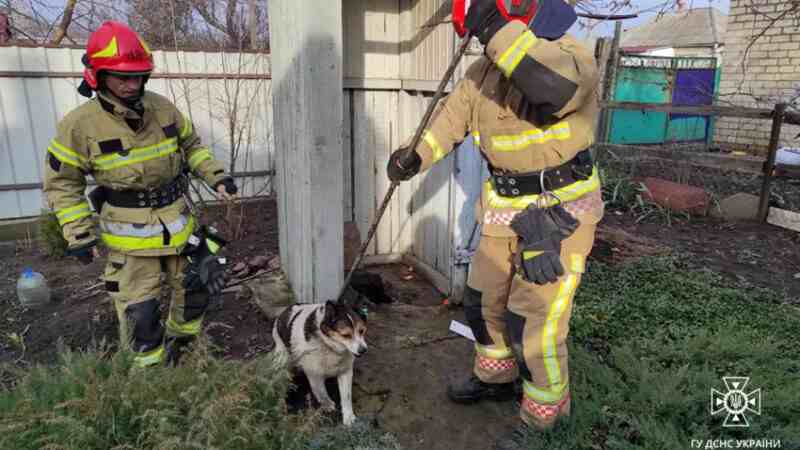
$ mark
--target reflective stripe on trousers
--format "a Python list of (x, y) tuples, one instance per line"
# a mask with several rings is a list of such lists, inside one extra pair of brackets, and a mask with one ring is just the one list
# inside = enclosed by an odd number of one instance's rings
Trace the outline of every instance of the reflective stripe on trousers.
[[(146, 250), (184, 246), (195, 227), (195, 219), (191, 217), (181, 216), (178, 220), (164, 225), (147, 225), (141, 226), (129, 224), (101, 221), (101, 236), (104, 243), (113, 249), (122, 251), (129, 250)], [(164, 242), (164, 232), (165, 226), (170, 238), (168, 242)]]

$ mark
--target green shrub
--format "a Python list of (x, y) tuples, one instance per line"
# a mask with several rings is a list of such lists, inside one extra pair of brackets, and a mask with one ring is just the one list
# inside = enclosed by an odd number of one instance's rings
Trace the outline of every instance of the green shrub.
[(68, 247), (68, 243), (63, 236), (61, 227), (54, 212), (43, 210), (39, 220), (39, 236), (44, 248), (45, 252), (52, 257), (61, 257), (65, 256)]
[[(183, 364), (178, 368), (155, 367), (139, 369), (133, 367), (131, 355), (122, 351), (109, 358), (101, 357), (105, 352), (81, 353), (64, 352), (58, 365), (50, 367), (39, 366), (24, 372), (13, 390), (0, 393), (0, 449), (30, 450), (42, 448), (72, 450), (147, 449), (291, 450), (308, 448), (313, 433), (320, 433), (318, 420), (311, 416), (291, 416), (286, 414), (285, 401), (289, 381), (288, 372), (269, 355), (247, 362), (224, 361), (213, 358), (202, 342), (195, 351), (182, 359)], [(384, 437), (372, 429), (358, 428), (359, 439), (351, 439), (355, 446), (361, 441), (379, 442)], [(327, 442), (318, 449), (354, 449), (342, 441), (331, 447)], [(322, 436), (334, 437), (323, 429)]]

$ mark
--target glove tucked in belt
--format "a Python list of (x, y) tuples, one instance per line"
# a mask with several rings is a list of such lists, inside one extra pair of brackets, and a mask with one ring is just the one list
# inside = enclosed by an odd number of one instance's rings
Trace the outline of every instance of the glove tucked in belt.
[(517, 268), (521, 275), (526, 281), (541, 285), (556, 282), (565, 272), (561, 260), (561, 242), (574, 233), (580, 223), (574, 218), (560, 205), (544, 209), (531, 205), (516, 216), (511, 223), (511, 227), (519, 237), (517, 256)]
[(226, 260), (217, 256), (218, 252), (227, 242), (216, 234), (216, 229), (204, 226), (189, 238), (189, 243), (182, 253), (188, 258), (189, 262), (184, 272), (185, 276), (182, 285), (189, 292), (196, 292), (204, 289), (212, 296), (219, 295), (225, 286), (224, 271)]

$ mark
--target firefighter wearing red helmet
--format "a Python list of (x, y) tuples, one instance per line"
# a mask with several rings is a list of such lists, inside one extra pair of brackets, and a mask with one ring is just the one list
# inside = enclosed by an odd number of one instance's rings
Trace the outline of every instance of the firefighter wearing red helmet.
[[(387, 169), (390, 180), (406, 180), (444, 158), (470, 132), (491, 169), (476, 210), (482, 229), (481, 242), (472, 263), (464, 299), (465, 315), (477, 342), (472, 374), (448, 387), (448, 397), (458, 403), (472, 403), (487, 399), (506, 399), (518, 396), (515, 382), (521, 377), (521, 427), (497, 444), (498, 449), (522, 448), (528, 428), (547, 429), (570, 413), (571, 401), (566, 340), (574, 295), (581, 279), (603, 210), (598, 174), (589, 151), (599, 110), (596, 92), (599, 76), (592, 53), (567, 32), (577, 19), (574, 9), (562, 0), (473, 0), (467, 11), (453, 11), (454, 22), (464, 19), (463, 28), (485, 45), (485, 56), (471, 65), (462, 79), (434, 114), (419, 146), (407, 160), (403, 148), (392, 154)], [(466, 4), (464, 0), (454, 0), (454, 6)]]
[[(78, 90), (83, 95), (92, 99), (69, 113), (58, 123), (57, 132), (47, 150), (44, 190), (49, 206), (54, 210), (68, 244), (68, 253), (87, 265), (99, 255), (96, 245), (100, 242), (110, 250), (104, 276), (106, 288), (114, 301), (120, 325), (120, 340), (135, 353), (135, 364), (143, 367), (166, 361), (177, 361), (181, 348), (199, 334), (210, 296), (218, 294), (222, 286), (222, 259), (215, 256), (224, 241), (211, 230), (198, 225), (184, 198), (187, 189), (185, 171), (189, 170), (213, 187), (219, 196), (229, 200), (235, 197), (238, 188), (208, 147), (203, 145), (190, 120), (166, 98), (145, 90), (145, 84), (154, 68), (152, 53), (144, 41), (125, 24), (110, 21), (104, 23), (90, 36), (83, 62), (85, 66), (84, 79)], [(162, 274), (172, 290), (172, 299), (163, 323), (159, 306)], [(84, 195), (89, 174), (98, 185), (86, 199)], [(98, 217), (97, 224), (93, 219), (93, 209)]]

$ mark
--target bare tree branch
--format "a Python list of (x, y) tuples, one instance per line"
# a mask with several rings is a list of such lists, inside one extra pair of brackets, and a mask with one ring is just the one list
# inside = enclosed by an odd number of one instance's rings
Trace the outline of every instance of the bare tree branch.
[(67, 34), (67, 32), (73, 17), (75, 6), (78, 0), (67, 0), (59, 25), (55, 28), (53, 36), (50, 43), (54, 45), (59, 45)]
[(204, 20), (206, 24), (222, 32), (227, 34), (227, 30), (223, 25), (218, 22), (212, 11), (208, 11), (208, 3), (205, 1), (196, 1), (198, 2), (193, 2), (193, 6), (196, 12), (201, 15)]

